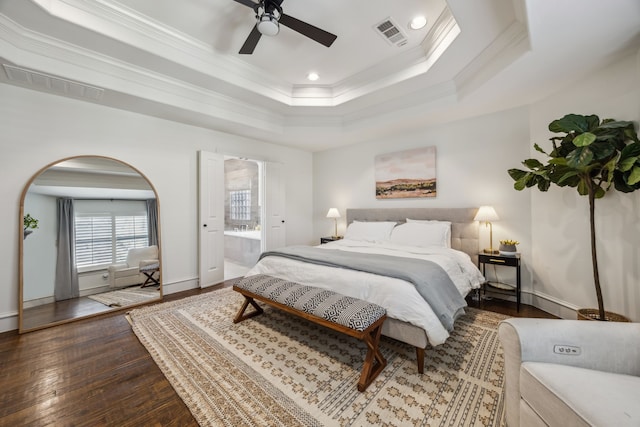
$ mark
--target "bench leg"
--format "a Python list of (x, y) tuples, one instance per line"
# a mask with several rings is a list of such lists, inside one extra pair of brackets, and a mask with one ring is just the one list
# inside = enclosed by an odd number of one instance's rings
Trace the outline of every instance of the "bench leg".
[(364, 391), (385, 367), (387, 363), (386, 359), (382, 355), (379, 349), (379, 344), (381, 333), (382, 325), (380, 325), (362, 338), (368, 346), (368, 351), (363, 365), (363, 369), (357, 387), (360, 392)]
[(418, 371), (421, 374), (425, 373), (424, 372), (424, 367), (425, 349), (417, 347), (416, 346), (417, 365)]
[[(263, 313), (263, 309), (255, 302), (253, 298), (244, 295), (245, 299), (240, 309), (233, 320), (234, 324), (252, 317), (254, 317)], [(254, 307), (255, 311), (245, 314), (244, 313), (247, 308), (250, 303)]]

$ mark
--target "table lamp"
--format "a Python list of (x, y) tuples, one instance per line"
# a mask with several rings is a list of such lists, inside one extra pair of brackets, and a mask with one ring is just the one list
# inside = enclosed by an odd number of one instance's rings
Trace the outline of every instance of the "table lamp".
[(326, 216), (328, 218), (333, 218), (335, 223), (335, 233), (333, 237), (337, 238), (338, 237), (337, 228), (337, 218), (340, 218), (340, 214), (337, 208), (330, 208)]
[(492, 244), (492, 221), (499, 220), (499, 218), (495, 210), (492, 206), (481, 206), (478, 211), (474, 218), (475, 221), (485, 222), (485, 226), (489, 226), (490, 230), (490, 244), (489, 248), (485, 248), (482, 252), (492, 254), (497, 254), (500, 252), (498, 250), (494, 250)]

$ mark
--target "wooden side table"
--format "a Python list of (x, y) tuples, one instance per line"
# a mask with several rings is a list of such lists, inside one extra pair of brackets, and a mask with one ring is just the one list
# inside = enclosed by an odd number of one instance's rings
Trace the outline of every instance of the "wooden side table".
[(478, 254), (478, 267), (486, 277), (485, 273), (487, 264), (514, 267), (516, 268), (516, 285), (506, 284), (500, 284), (505, 285), (505, 289), (493, 285), (487, 281), (483, 285), (483, 292), (486, 293), (488, 287), (491, 292), (493, 293), (516, 296), (517, 306), (517, 311), (519, 311), (521, 300), (521, 258), (519, 253), (513, 256), (488, 254), (482, 252)]

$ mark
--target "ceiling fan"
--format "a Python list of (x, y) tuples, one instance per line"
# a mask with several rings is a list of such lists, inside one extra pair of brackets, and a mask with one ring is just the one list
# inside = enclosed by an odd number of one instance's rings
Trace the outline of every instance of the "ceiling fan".
[(279, 30), (279, 24), (286, 26), (295, 31), (329, 48), (337, 37), (337, 36), (305, 22), (301, 21), (282, 12), (281, 4), (284, 0), (260, 0), (258, 4), (250, 0), (233, 0), (251, 8), (255, 11), (256, 19), (256, 23), (239, 52), (241, 54), (252, 54), (258, 42), (263, 34), (271, 36), (278, 34)]

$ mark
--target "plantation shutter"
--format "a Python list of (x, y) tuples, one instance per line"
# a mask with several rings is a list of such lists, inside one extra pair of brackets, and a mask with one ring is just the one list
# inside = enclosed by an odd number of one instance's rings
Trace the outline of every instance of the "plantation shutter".
[(112, 238), (113, 234), (112, 219), (111, 215), (102, 215), (100, 216), (76, 216), (75, 220), (76, 234), (76, 263), (77, 267), (84, 267), (92, 265), (99, 265), (110, 264), (113, 260)]

